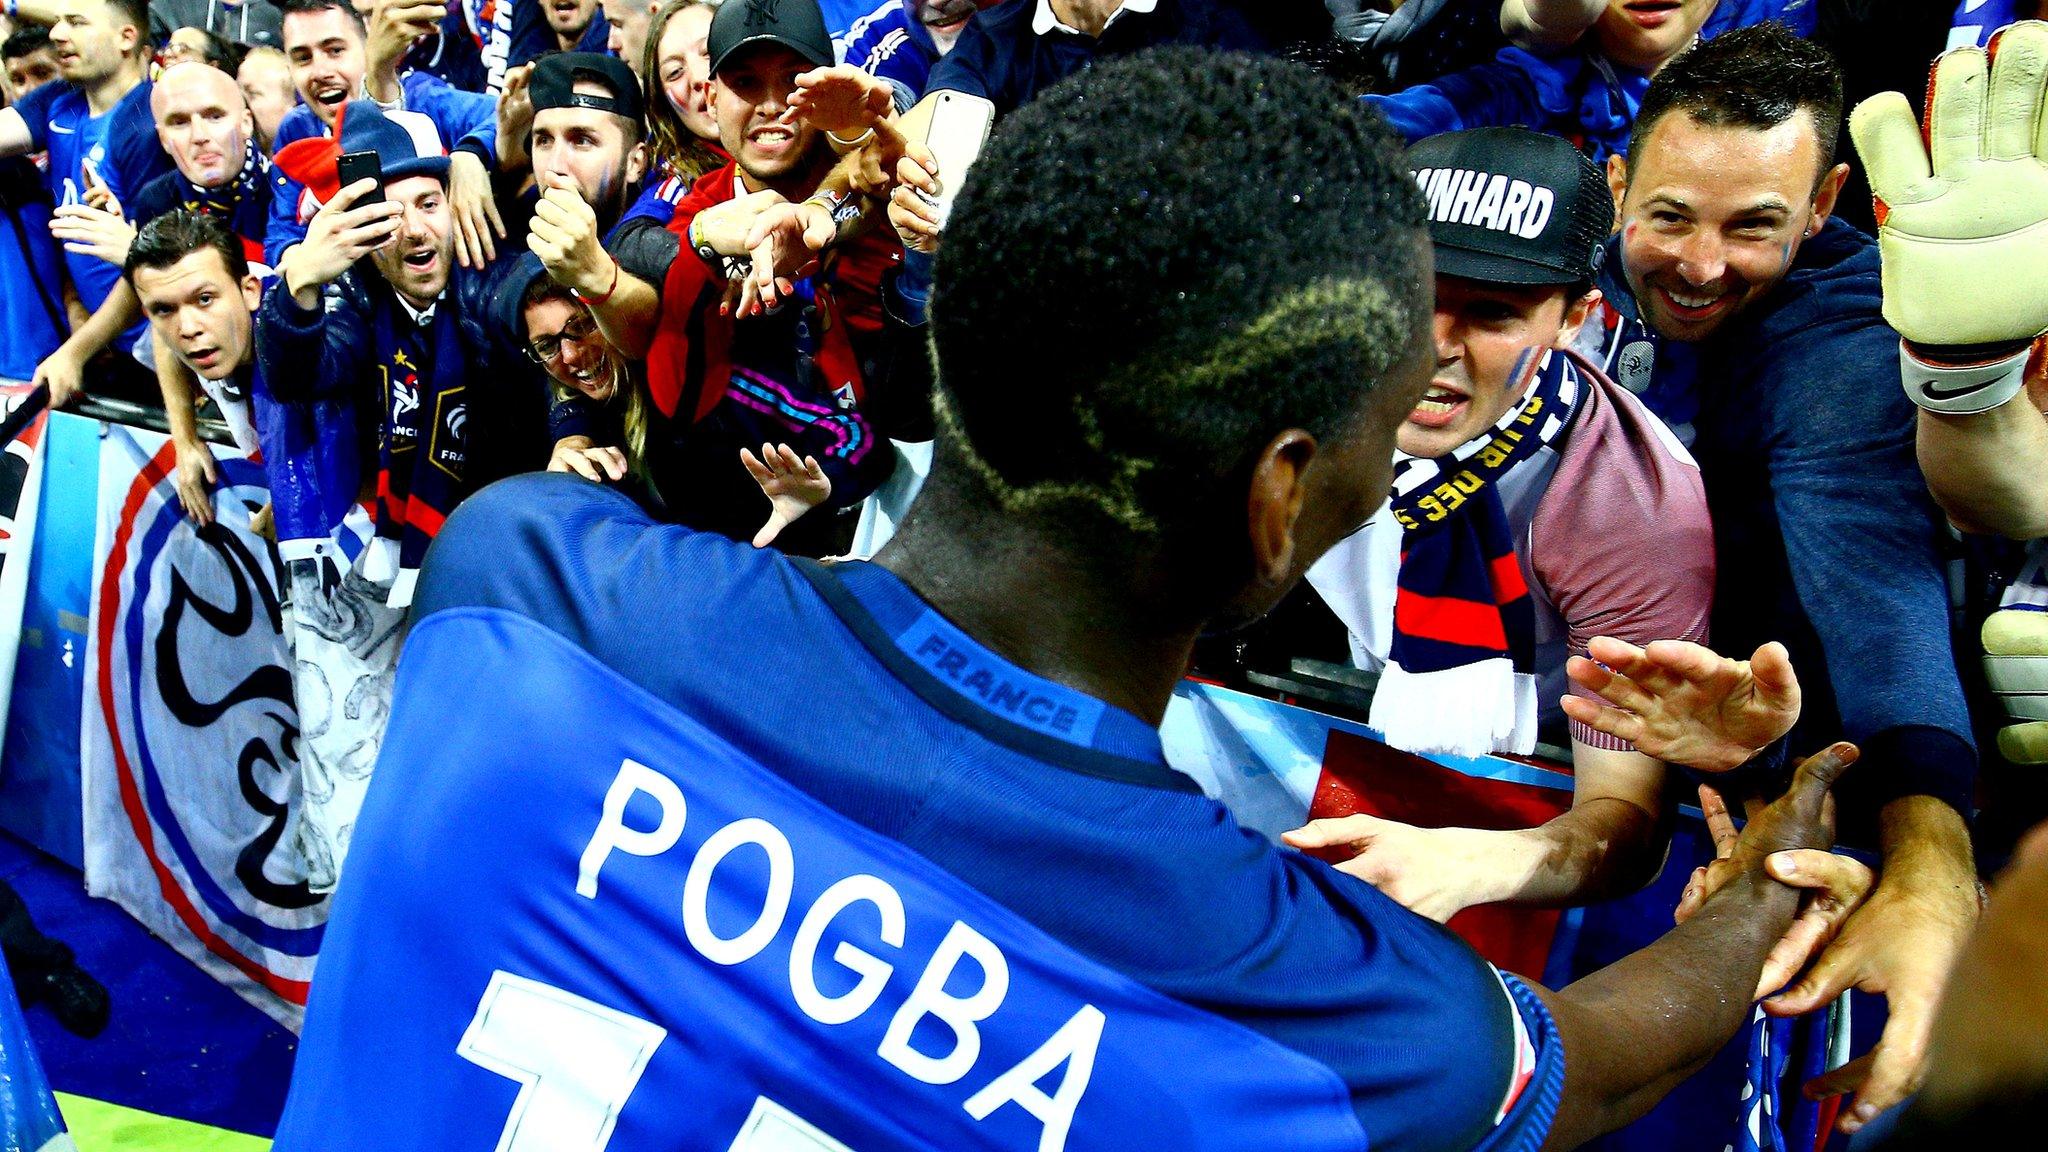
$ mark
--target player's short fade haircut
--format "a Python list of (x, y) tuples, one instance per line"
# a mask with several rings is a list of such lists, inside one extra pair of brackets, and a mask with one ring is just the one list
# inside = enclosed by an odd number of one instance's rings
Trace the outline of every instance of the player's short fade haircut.
[(361, 35), (367, 36), (367, 26), (364, 16), (356, 10), (350, 0), (269, 0), (284, 17), (297, 12), (315, 14), (330, 9), (336, 9), (345, 13)]
[(123, 266), (123, 275), (132, 289), (139, 269), (161, 270), (172, 267), (194, 252), (210, 249), (218, 253), (230, 277), (238, 284), (249, 274), (249, 265), (240, 241), (217, 218), (178, 207), (154, 218), (142, 226), (130, 248), (128, 257)]
[(1006, 517), (1025, 517), (1085, 542), (1109, 533), (1132, 544), (1181, 544), (1216, 512), (1243, 508), (1242, 483), (1270, 438), (1291, 427), (1324, 439), (1348, 429), (1375, 384), (1414, 350), (1430, 304), (1425, 205), (1403, 161), (1401, 144), (1361, 102), (1303, 66), (1275, 59), (1171, 47), (1107, 61), (1052, 88), (1001, 122), (957, 196), (937, 258), (931, 307), (939, 461), (964, 474), (969, 498)]
[(1827, 48), (1799, 36), (1779, 22), (1770, 21), (1734, 30), (1698, 44), (1672, 60), (1653, 79), (1640, 105), (1629, 141), (1629, 156), (1634, 157), (1657, 124), (1667, 114), (1678, 110), (1704, 126), (1769, 130), (1804, 110), (1813, 118), (1820, 150), (1820, 176), (1831, 170), (1843, 114), (1842, 76), (1838, 63)]
[(49, 26), (31, 22), (21, 22), (0, 44), (0, 60), (20, 59), (49, 48)]

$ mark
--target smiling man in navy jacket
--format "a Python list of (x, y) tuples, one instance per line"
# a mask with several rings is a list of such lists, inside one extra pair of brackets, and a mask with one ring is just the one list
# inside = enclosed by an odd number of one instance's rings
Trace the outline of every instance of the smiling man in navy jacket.
[(1712, 630), (1722, 650), (1747, 651), (1770, 639), (1785, 642), (1797, 667), (1815, 669), (1794, 748), (1838, 737), (1860, 744), (1865, 759), (1844, 797), (1844, 837), (1883, 850), (1882, 881), (1806, 975), (1765, 1006), (1786, 1015), (1816, 1009), (1849, 985), (1887, 995), (1891, 1019), (1875, 1053), (1815, 1082), (1820, 1090), (1858, 1092), (1841, 1125), (1851, 1132), (1917, 1086), (1934, 999), (1977, 913), (1978, 892), (1965, 816), (1971, 806), (1977, 758), (1951, 647), (1940, 521), (1914, 462), (1912, 407), (1898, 389), (1898, 337), (1880, 315), (1879, 255), (1872, 240), (1830, 216), (1847, 170), (1832, 157), (1842, 115), (1841, 78), (1832, 56), (1774, 24), (1733, 31), (1676, 58), (1655, 80), (1643, 101), (1627, 158), (1609, 161), (1623, 229), (1611, 242), (1600, 285), (1613, 310), (1588, 330), (1613, 378), (1634, 390), (1689, 442), (1706, 484), (1720, 559)]

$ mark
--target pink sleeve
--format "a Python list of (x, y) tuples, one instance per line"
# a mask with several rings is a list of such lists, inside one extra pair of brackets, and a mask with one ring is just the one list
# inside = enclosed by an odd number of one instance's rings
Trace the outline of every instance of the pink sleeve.
[[(1532, 526), (1532, 558), (1536, 576), (1566, 623), (1569, 652), (1583, 657), (1593, 636), (1610, 635), (1641, 646), (1659, 638), (1705, 643), (1715, 575), (1713, 532), (1699, 470), (1675, 439), (1638, 400), (1582, 361), (1580, 366), (1594, 381)], [(1571, 737), (1591, 747), (1631, 751), (1633, 745), (1571, 721)], [(1573, 684), (1572, 693), (1598, 698)]]

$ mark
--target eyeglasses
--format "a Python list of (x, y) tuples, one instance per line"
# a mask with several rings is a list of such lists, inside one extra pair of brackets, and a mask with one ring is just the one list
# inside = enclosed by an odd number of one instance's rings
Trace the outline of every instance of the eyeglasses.
[(558, 333), (533, 339), (524, 349), (526, 355), (536, 363), (544, 366), (558, 360), (565, 341), (582, 345), (587, 344), (598, 338), (599, 333), (594, 321), (585, 315), (570, 320)]

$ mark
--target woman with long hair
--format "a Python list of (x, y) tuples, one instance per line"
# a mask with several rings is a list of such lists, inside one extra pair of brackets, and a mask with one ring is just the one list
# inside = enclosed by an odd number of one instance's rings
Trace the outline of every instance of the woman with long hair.
[(673, 178), (685, 189), (703, 175), (724, 165), (729, 158), (718, 144), (718, 129), (708, 105), (710, 73), (707, 36), (715, 4), (704, 0), (665, 0), (651, 19), (640, 68), (649, 128), (649, 146), (660, 178), (651, 185)]

